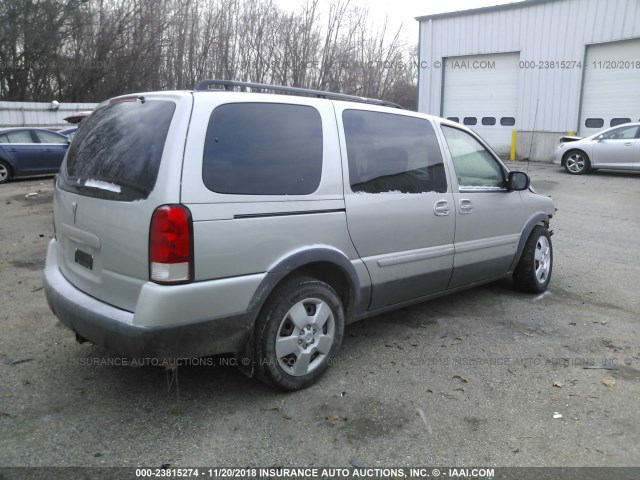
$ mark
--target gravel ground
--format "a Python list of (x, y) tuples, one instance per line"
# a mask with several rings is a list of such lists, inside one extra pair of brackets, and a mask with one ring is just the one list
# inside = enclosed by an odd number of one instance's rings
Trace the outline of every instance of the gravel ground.
[[(47, 244), (52, 235), (52, 178), (23, 179), (0, 187), (0, 319), (0, 466), (261, 466), (426, 466), (640, 466), (640, 296), (637, 289), (640, 282), (640, 174), (600, 172), (575, 178), (548, 164), (515, 165), (528, 170), (538, 191), (552, 195), (559, 211), (552, 222), (555, 262), (551, 287), (545, 295), (533, 296), (514, 292), (507, 280), (350, 325), (337, 361), (317, 385), (291, 395), (275, 392), (241, 374), (225, 356), (206, 359), (210, 365), (180, 367), (177, 372), (151, 366), (113, 365), (123, 360), (99, 347), (77, 344), (72, 333), (61, 325), (47, 308), (40, 278)], [(616, 369), (584, 369), (605, 364)]]

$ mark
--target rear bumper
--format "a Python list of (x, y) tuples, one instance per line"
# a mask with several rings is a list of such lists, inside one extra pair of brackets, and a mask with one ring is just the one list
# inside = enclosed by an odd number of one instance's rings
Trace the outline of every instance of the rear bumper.
[(127, 357), (163, 359), (170, 358), (193, 358), (208, 355), (242, 351), (248, 339), (253, 323), (251, 316), (246, 313), (234, 314), (212, 319), (202, 320), (174, 325), (150, 326), (136, 325), (134, 313), (119, 309), (94, 298), (77, 289), (64, 277), (59, 268), (54, 239), (48, 249), (46, 266), (43, 272), (43, 285), (48, 304), (60, 322), (90, 342)]

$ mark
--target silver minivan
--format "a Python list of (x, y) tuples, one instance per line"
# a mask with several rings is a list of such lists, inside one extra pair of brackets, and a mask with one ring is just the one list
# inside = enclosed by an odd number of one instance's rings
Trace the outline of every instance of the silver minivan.
[(127, 356), (143, 358), (190, 358), (225, 353), (237, 353), (246, 372), (279, 389), (296, 390), (316, 382), (338, 352), (347, 323), (512, 275), (515, 287), (528, 292), (544, 292), (550, 281), (553, 258), (549, 222), (555, 210), (552, 200), (533, 191), (524, 172), (510, 172), (484, 141), (466, 127), (443, 119), (404, 110), (386, 102), (325, 92), (209, 79), (192, 91), (158, 92), (121, 96), (102, 103), (84, 123), (70, 147), (57, 180), (54, 197), (55, 238), (49, 244), (44, 275), (45, 294), (53, 313), (83, 341), (88, 341)]

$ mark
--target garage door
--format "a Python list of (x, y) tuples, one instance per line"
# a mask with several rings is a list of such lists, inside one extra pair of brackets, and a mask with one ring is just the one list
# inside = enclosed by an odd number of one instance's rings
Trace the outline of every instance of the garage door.
[(442, 116), (458, 121), (472, 129), (480, 135), (501, 155), (507, 155), (510, 151), (511, 133), (515, 128), (518, 97), (519, 53), (450, 57), (445, 59), (443, 103)]
[(587, 46), (586, 55), (586, 64), (582, 96), (580, 125), (579, 129), (582, 136), (588, 136), (605, 128), (630, 121), (636, 122), (640, 120), (640, 39), (626, 41), (591, 45)]

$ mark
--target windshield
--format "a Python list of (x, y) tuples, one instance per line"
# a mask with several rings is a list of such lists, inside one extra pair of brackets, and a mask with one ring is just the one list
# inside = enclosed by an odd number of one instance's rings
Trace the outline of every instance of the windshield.
[(175, 110), (175, 103), (168, 101), (146, 100), (142, 97), (130, 97), (124, 100), (116, 99), (99, 106), (83, 123), (76, 134), (67, 154), (66, 168), (61, 169), (59, 184), (61, 188), (88, 196), (124, 201), (133, 201), (147, 198), (154, 187), (169, 126)]

